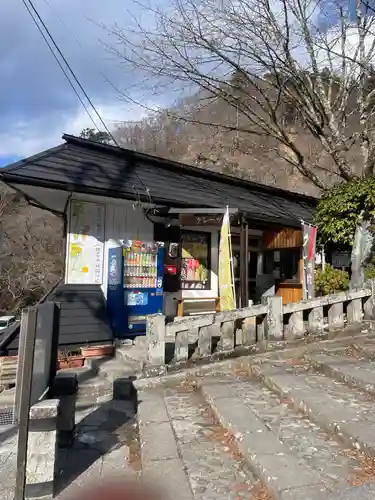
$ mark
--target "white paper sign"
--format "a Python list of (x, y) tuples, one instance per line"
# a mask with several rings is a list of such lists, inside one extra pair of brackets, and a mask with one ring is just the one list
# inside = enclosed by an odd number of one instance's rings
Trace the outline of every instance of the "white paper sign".
[(88, 284), (102, 284), (103, 279), (104, 233), (105, 206), (97, 203), (74, 201), (73, 199), (71, 207), (68, 242), (67, 269), (67, 283)]

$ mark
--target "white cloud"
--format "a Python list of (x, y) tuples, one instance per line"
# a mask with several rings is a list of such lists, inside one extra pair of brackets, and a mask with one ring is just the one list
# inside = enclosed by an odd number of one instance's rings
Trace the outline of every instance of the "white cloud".
[[(78, 134), (84, 128), (93, 126), (33, 23), (22, 3), (11, 0), (2, 0), (0, 22), (0, 47), (7, 47), (0, 54), (0, 157), (25, 157), (61, 143), (62, 133)], [(122, 0), (79, 2), (71, 0), (51, 0), (47, 3), (41, 0), (34, 2), (40, 13), (83, 86), (110, 128), (115, 128), (117, 121), (137, 120), (145, 115), (145, 110), (132, 104), (121, 103), (117, 91), (108, 83), (109, 79), (117, 89), (133, 89), (134, 75), (125, 69), (114, 56), (109, 53), (102, 41), (110, 44), (114, 41), (101, 26), (111, 27), (115, 22), (126, 27), (129, 16), (127, 10), (138, 11), (137, 3), (132, 0)], [(104, 129), (96, 116), (97, 128)]]
[[(13, 124), (13, 128), (11, 133), (0, 133), (0, 157), (10, 157), (14, 156), (25, 157), (35, 154), (44, 150), (62, 143), (62, 136), (64, 132), (73, 135), (78, 135), (85, 127), (94, 128), (93, 124), (82, 106), (72, 112), (62, 116), (60, 120), (56, 122), (53, 128), (46, 131), (43, 126), (43, 123), (38, 123), (31, 121), (24, 121)], [(147, 113), (144, 108), (139, 107), (134, 104), (128, 105), (120, 101), (116, 103), (104, 104), (97, 107), (98, 112), (102, 117), (110, 130), (114, 128), (117, 123), (121, 121), (137, 121), (145, 117)], [(91, 109), (90, 113), (95, 119), (98, 129), (103, 130), (104, 128), (97, 117)]]

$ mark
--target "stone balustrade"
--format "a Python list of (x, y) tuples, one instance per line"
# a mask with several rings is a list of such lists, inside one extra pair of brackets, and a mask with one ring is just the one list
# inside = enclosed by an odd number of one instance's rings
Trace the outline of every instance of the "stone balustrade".
[(301, 338), (307, 333), (311, 335), (320, 335), (325, 330), (341, 329), (346, 325), (356, 325), (367, 319), (373, 319), (375, 315), (375, 280), (370, 280), (365, 285), (364, 289), (348, 291), (283, 305), (281, 296), (264, 296), (261, 304), (246, 308), (225, 312), (181, 318), (177, 318), (174, 322), (167, 324), (165, 316), (158, 314), (148, 316), (147, 339), (148, 348), (147, 363), (152, 366), (164, 366), (166, 361), (166, 344), (174, 345), (173, 362), (178, 363), (187, 362), (189, 355), (189, 346), (195, 345), (194, 359), (208, 358), (213, 354), (214, 346), (217, 352), (232, 352), (237, 346), (250, 347), (268, 340), (273, 341), (291, 340)]

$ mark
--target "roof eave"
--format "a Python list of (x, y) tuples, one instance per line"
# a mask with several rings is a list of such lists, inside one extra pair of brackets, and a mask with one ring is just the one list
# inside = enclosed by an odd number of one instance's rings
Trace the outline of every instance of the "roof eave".
[[(42, 180), (25, 177), (9, 172), (4, 173), (0, 173), (0, 176), (9, 187), (14, 187), (18, 185), (29, 185), (38, 187), (65, 191), (71, 193), (88, 194), (88, 195), (135, 201), (149, 202), (148, 197), (144, 195), (136, 196), (129, 193), (120, 193), (117, 191), (99, 188), (92, 188), (80, 185), (76, 186), (59, 183), (48, 179)], [(259, 220), (263, 222), (279, 225), (284, 225), (292, 227), (299, 227), (301, 220), (286, 217), (278, 218), (271, 216), (255, 216), (251, 217), (251, 213), (247, 215), (254, 220)], [(209, 206), (205, 207), (186, 203), (177, 203), (174, 201), (153, 197), (154, 204), (165, 206), (201, 208), (214, 208)]]
[(48, 149), (26, 158), (19, 160), (4, 167), (0, 171), (1, 177), (5, 173), (18, 171), (22, 167), (28, 164), (55, 153), (61, 151), (67, 147), (67, 143), (63, 143), (59, 145)]

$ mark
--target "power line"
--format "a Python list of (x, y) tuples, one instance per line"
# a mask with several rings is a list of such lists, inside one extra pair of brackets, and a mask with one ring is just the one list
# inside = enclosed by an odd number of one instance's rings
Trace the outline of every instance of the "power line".
[(41, 17), (38, 11), (31, 0), (28, 0), (28, 7), (26, 0), (21, 0), (30, 13), (29, 6), (30, 6), (39, 21), (47, 34), (53, 45), (64, 62), (69, 71), (90, 105), (103, 126), (108, 134), (116, 145), (116, 146), (120, 147), (110, 131), (90, 98), (71, 67), (69, 63), (63, 54), (53, 37), (48, 28)]
[[(106, 131), (109, 136), (117, 147), (121, 149), (118, 143), (109, 129), (82, 85), (61, 50), (57, 44), (48, 28), (41, 17), (38, 11), (31, 0), (22, 0), (33, 21), (37, 27), (43, 38), (53, 55), (58, 64), (78, 98), (94, 125), (95, 129), (97, 129), (97, 125), (91, 115), (77, 90), (71, 81), (69, 76), (54, 51), (43, 31), (34, 16), (33, 12), (43, 27), (56, 50), (60, 56), (82, 92)], [(145, 190), (149, 203), (152, 204), (152, 200), (150, 190), (144, 182), (139, 176), (137, 172), (134, 173)], [(82, 46), (76, 37), (74, 37), (77, 43)], [(60, 19), (61, 22), (66, 26), (64, 22)], [(51, 7), (46, 0), (47, 5)], [(135, 191), (135, 186), (132, 187)], [(31, 6), (32, 12), (30, 9)]]
[(74, 92), (75, 93), (86, 112), (93, 124), (95, 128), (98, 128), (93, 118), (83, 100), (76, 89), (71, 80), (65, 69), (58, 58), (43, 31), (39, 25), (32, 12), (27, 4), (25, 0), (22, 0), (26, 8), (38, 30), (42, 36), (53, 56), (63, 73)]

